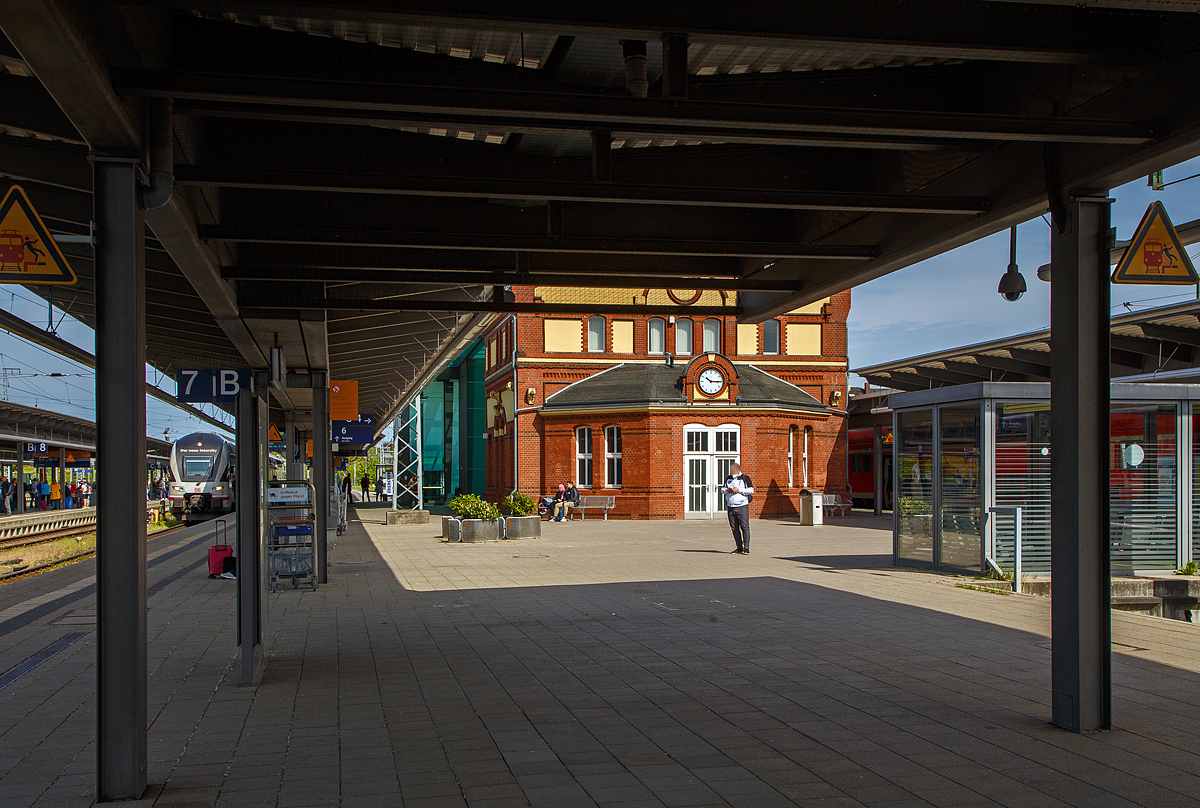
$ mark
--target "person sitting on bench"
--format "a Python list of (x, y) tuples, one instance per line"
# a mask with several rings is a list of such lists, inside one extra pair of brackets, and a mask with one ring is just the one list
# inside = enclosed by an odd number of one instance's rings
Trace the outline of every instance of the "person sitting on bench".
[(553, 521), (565, 521), (569, 515), (569, 510), (578, 506), (579, 502), (579, 493), (574, 483), (569, 481), (565, 486), (559, 485), (560, 490), (556, 498), (553, 515), (554, 517)]

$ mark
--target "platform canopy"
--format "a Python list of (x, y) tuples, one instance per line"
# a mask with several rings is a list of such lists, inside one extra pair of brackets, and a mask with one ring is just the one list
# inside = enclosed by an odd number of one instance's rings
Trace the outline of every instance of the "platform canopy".
[[(182, 366), (266, 365), (269, 347), (283, 344), (291, 367), (360, 380), (361, 406), (383, 422), (479, 324), (479, 312), (513, 310), (502, 289), (511, 284), (717, 288), (739, 291), (737, 312), (744, 321), (761, 321), (1063, 206), (1061, 188), (1107, 189), (1200, 154), (1200, 115), (1193, 89), (1200, 74), (1200, 4), (1193, 2), (992, 2), (988, 0), (882, 0), (727, 6), (673, 0), (634, 3), (203, 0), (109, 2), (4, 0), (2, 8), (0, 171), (21, 182), (51, 228), (82, 234), (90, 218), (88, 150), (141, 150), (150, 101), (172, 100), (175, 197), (149, 213), (148, 358), (165, 373)], [(90, 319), (92, 283), (88, 247), (70, 248), (81, 284), (53, 295), (72, 315)], [(309, 408), (303, 389), (279, 396), (284, 408)]]
[[(853, 370), (876, 386), (907, 391), (915, 391), (980, 382), (1045, 382), (1050, 380), (1052, 334), (1050, 328)], [(1170, 381), (1176, 383), (1194, 383), (1200, 380), (1200, 300), (1120, 315), (1112, 319), (1110, 341), (1110, 377), (1126, 381)]]

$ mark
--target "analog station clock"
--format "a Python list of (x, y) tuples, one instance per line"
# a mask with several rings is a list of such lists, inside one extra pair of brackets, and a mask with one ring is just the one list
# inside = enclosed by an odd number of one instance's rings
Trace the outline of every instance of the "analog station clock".
[(697, 384), (701, 392), (708, 396), (715, 396), (725, 387), (726, 381), (725, 377), (721, 370), (715, 367), (711, 367), (702, 371), (698, 377)]

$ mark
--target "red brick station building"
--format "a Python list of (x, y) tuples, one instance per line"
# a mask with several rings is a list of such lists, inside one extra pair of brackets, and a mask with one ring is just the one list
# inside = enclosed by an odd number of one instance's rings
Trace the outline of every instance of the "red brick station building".
[[(500, 317), (484, 332), (486, 409), (486, 498), (498, 502), (515, 487), (535, 497), (557, 490), (558, 483), (575, 481), (582, 495), (615, 495), (614, 517), (641, 519), (715, 518), (725, 515), (719, 488), (731, 462), (738, 460), (755, 483), (752, 516), (795, 516), (801, 489), (841, 493), (847, 490), (846, 324), (851, 294), (847, 291), (758, 325), (737, 324), (735, 315), (711, 317), (612, 315), (578, 316), (523, 314)], [(514, 287), (517, 302), (736, 306), (736, 293), (717, 291)]]

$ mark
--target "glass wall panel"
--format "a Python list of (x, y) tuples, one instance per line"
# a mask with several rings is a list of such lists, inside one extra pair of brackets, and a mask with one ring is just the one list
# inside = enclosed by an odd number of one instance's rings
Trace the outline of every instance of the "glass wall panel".
[(447, 416), (445, 394), (445, 382), (435, 381), (427, 385), (421, 396), (422, 455), (423, 477), (422, 481), (425, 502), (431, 504), (440, 504), (445, 501), (446, 487), (446, 450), (445, 433)]
[(980, 428), (981, 404), (940, 408), (941, 453), (940, 530), (939, 567), (980, 570), (982, 557), (981, 533), (982, 509), (980, 474), (981, 433)]
[(1177, 449), (1175, 407), (1170, 405), (1121, 406), (1114, 404), (1111, 411), (1109, 459), (1111, 472), (1110, 501), (1111, 543), (1111, 569), (1114, 574), (1126, 574), (1143, 570), (1172, 570), (1177, 567), (1176, 538), (1177, 523), (1176, 466)]
[(898, 429), (895, 442), (898, 485), (899, 489), (899, 508), (896, 552), (899, 560), (933, 565), (933, 438), (931, 409), (897, 413)]
[(1192, 404), (1192, 423), (1192, 526), (1191, 559), (1200, 561), (1200, 404)]
[[(1032, 574), (1050, 572), (1050, 509), (1051, 505), (1050, 456), (1050, 410), (1047, 402), (997, 403), (996, 410), (995, 488), (995, 505), (999, 507), (1022, 507), (1022, 570)], [(1002, 568), (1011, 571), (1014, 566), (1014, 535), (1012, 517), (993, 516), (996, 525), (995, 538), (995, 559)]]

